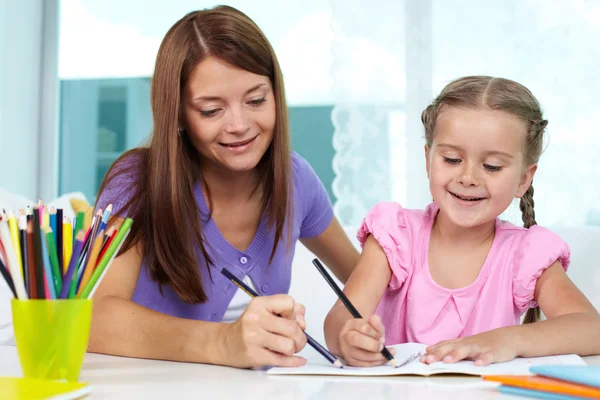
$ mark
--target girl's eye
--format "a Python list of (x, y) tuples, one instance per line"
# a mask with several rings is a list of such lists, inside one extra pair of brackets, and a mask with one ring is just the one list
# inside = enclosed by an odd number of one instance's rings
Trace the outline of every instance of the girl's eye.
[(490, 164), (484, 164), (484, 167), (487, 171), (492, 172), (497, 172), (502, 170), (502, 167), (498, 166), (488, 165)]
[(251, 100), (247, 103), (254, 107), (257, 107), (264, 103), (267, 100), (264, 97), (263, 98), (252, 100)]
[(220, 110), (218, 109), (213, 109), (211, 110), (201, 110), (200, 112), (203, 116), (207, 117), (211, 117), (215, 115)]
[(461, 159), (457, 159), (453, 158), (444, 157), (444, 161), (449, 164), (454, 165), (456, 165), (460, 163), (461, 161)]

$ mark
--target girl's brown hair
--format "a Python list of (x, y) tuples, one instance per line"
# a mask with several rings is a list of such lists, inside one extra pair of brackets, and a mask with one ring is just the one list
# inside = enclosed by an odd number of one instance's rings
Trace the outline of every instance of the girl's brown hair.
[[(519, 117), (528, 127), (525, 145), (525, 162), (528, 166), (537, 163), (542, 152), (544, 134), (548, 121), (543, 118), (542, 112), (539, 102), (527, 88), (520, 84), (511, 80), (486, 76), (468, 76), (456, 80), (448, 84), (431, 104), (422, 112), (421, 119), (425, 129), (426, 144), (431, 147), (433, 140), (433, 134), (438, 115), (444, 106), (450, 106), (477, 109), (483, 109), (503, 111)], [(536, 224), (533, 197), (534, 191), (532, 184), (519, 201), (524, 227), (528, 228)], [(527, 311), (523, 323), (530, 323), (539, 320), (541, 310), (537, 307)]]
[(270, 225), (275, 228), (275, 239), (271, 254), (271, 260), (282, 236), (285, 222), (292, 212), (292, 188), (290, 182), (291, 167), (287, 109), (282, 74), (275, 54), (265, 35), (249, 17), (232, 7), (220, 6), (214, 8), (189, 13), (171, 27), (162, 42), (157, 55), (151, 90), (151, 102), (153, 118), (153, 130), (149, 145), (126, 152), (110, 167), (101, 186), (98, 199), (105, 190), (110, 189), (112, 180), (128, 175), (135, 177), (132, 182), (132, 194), (119, 210), (113, 210), (113, 215), (126, 214), (134, 219), (132, 230), (122, 248), (121, 253), (137, 245), (143, 253), (144, 260), (151, 277), (161, 285), (169, 285), (185, 303), (201, 303), (207, 300), (195, 252), (196, 245), (200, 248), (208, 267), (213, 264), (204, 241), (201, 220), (193, 189), (195, 182), (200, 181), (205, 190), (210, 204), (210, 191), (199, 171), (201, 157), (186, 135), (178, 133), (182, 110), (181, 102), (183, 90), (194, 67), (208, 56), (212, 56), (252, 73), (269, 77), (273, 89), (276, 105), (276, 120), (272, 142), (256, 168), (260, 176), (259, 186), (263, 193), (262, 206)]

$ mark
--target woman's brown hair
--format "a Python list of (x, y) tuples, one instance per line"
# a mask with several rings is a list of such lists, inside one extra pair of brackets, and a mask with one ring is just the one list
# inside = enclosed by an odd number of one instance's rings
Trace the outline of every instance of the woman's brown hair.
[(101, 186), (98, 198), (110, 187), (113, 180), (126, 175), (134, 176), (132, 195), (113, 215), (126, 214), (134, 220), (132, 230), (122, 248), (121, 253), (136, 245), (140, 246), (149, 275), (161, 285), (169, 285), (185, 303), (203, 303), (207, 300), (195, 251), (197, 245), (201, 250), (208, 268), (213, 263), (204, 240), (201, 219), (195, 198), (193, 189), (195, 182), (200, 181), (211, 205), (210, 190), (199, 171), (201, 157), (186, 135), (179, 132), (182, 110), (181, 101), (183, 90), (194, 67), (208, 56), (212, 56), (252, 73), (269, 77), (274, 93), (276, 105), (276, 120), (272, 142), (257, 167), (262, 193), (262, 206), (271, 227), (275, 228), (275, 239), (271, 254), (271, 260), (283, 233), (285, 222), (292, 212), (292, 188), (290, 182), (291, 167), (287, 109), (282, 74), (275, 54), (265, 35), (249, 17), (232, 7), (219, 6), (214, 8), (189, 13), (177, 22), (167, 33), (158, 51), (151, 89), (151, 102), (153, 118), (153, 130), (149, 145), (126, 152), (109, 169)]
[[(544, 119), (539, 102), (531, 92), (525, 86), (511, 80), (486, 76), (468, 76), (456, 80), (448, 84), (437, 97), (423, 112), (421, 117), (425, 130), (426, 144), (431, 147), (433, 140), (433, 134), (438, 115), (444, 106), (503, 111), (518, 117), (527, 125), (527, 134), (525, 144), (525, 162), (527, 166), (537, 163), (543, 149), (544, 134), (548, 121)], [(528, 228), (536, 224), (533, 197), (534, 191), (532, 183), (520, 200), (520, 207), (524, 227)], [(531, 323), (540, 319), (540, 309), (536, 307), (527, 311), (523, 323)]]

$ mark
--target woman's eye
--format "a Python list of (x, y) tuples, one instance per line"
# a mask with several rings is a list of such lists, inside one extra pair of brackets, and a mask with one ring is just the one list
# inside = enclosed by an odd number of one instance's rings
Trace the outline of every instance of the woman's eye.
[(200, 112), (203, 116), (210, 117), (215, 115), (219, 110), (220, 109), (214, 109), (210, 110), (201, 110)]
[(265, 98), (263, 96), (263, 98), (252, 100), (251, 100), (247, 103), (255, 107), (259, 106), (265, 102)]
[(459, 164), (461, 161), (461, 159), (452, 158), (446, 157), (444, 157), (444, 161), (449, 164), (454, 165)]

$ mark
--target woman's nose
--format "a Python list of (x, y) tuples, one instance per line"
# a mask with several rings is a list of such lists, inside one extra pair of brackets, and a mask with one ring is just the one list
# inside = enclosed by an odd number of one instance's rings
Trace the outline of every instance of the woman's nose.
[(244, 111), (241, 107), (238, 109), (232, 108), (229, 113), (227, 123), (225, 129), (227, 133), (236, 134), (244, 134), (249, 130), (250, 126), (247, 116), (246, 116)]

